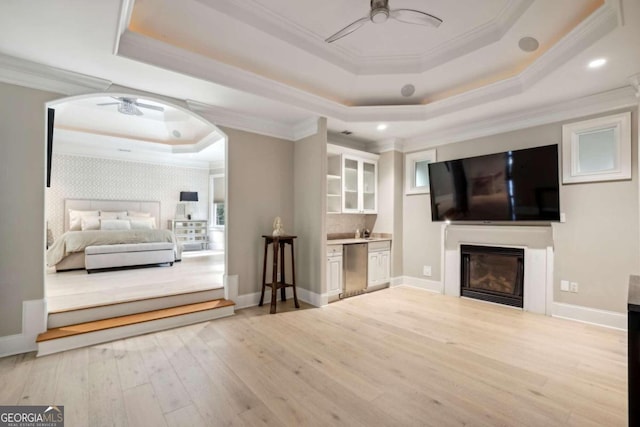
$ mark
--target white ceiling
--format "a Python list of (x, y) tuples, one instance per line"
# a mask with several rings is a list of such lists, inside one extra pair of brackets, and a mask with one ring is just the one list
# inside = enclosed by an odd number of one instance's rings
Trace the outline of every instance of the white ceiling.
[[(354, 138), (373, 141), (400, 139), (434, 145), (452, 140), (448, 135), (459, 127), (533, 109), (540, 111), (567, 101), (629, 86), (629, 77), (640, 72), (640, 1), (629, 0), (390, 0), (390, 8), (416, 8), (440, 17), (445, 22), (437, 29), (389, 21), (379, 25), (371, 23), (335, 43), (327, 44), (324, 39), (342, 27), (368, 13), (369, 0), (325, 0), (318, 2), (287, 0), (160, 0), (42, 1), (26, 0), (0, 3), (0, 53), (103, 79), (118, 86), (182, 100), (215, 123), (251, 129), (294, 139), (314, 117), (327, 116), (330, 131), (352, 130)], [(532, 35), (541, 43), (538, 50), (529, 54), (518, 49), (518, 39)], [(605, 56), (608, 65), (595, 71), (586, 68), (588, 61)], [(408, 83), (415, 85), (416, 94), (408, 98), (400, 96), (400, 88)], [(379, 121), (390, 125), (383, 133), (375, 130)]]

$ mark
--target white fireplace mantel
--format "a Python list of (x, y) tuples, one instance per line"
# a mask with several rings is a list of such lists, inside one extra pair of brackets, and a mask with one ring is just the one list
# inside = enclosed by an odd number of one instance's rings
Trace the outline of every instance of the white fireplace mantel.
[(441, 248), (442, 269), (443, 273), (443, 294), (460, 297), (461, 269), (460, 261), (461, 259), (460, 246), (465, 244), (500, 247), (520, 248), (524, 249), (524, 269), (523, 310), (552, 316), (553, 296), (553, 235), (551, 226), (506, 226), (443, 224)]

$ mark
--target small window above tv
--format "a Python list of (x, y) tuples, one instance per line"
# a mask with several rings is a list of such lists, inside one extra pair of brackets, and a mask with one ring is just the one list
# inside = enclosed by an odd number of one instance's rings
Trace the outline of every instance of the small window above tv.
[(550, 145), (533, 148), (438, 162), (429, 164), (429, 177), (432, 220), (437, 221), (509, 222), (524, 221), (542, 221), (547, 222), (560, 220), (559, 191), (558, 145)]

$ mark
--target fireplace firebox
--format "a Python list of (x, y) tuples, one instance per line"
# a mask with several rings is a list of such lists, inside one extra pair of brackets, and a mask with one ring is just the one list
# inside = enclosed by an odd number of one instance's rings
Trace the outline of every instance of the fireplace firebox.
[(461, 245), (461, 295), (467, 297), (523, 308), (524, 250), (525, 249), (469, 245)]

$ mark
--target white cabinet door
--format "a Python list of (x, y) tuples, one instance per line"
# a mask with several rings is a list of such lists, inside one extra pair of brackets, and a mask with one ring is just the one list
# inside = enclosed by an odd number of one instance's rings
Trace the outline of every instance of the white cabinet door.
[(379, 283), (390, 283), (390, 251), (384, 251), (379, 253), (380, 270)]
[(374, 286), (389, 283), (390, 281), (390, 251), (378, 251), (369, 253), (368, 258), (368, 286)]
[(377, 285), (379, 281), (379, 277), (380, 273), (379, 272), (380, 268), (379, 263), (379, 258), (380, 252), (373, 252), (368, 254), (368, 286), (373, 286)]
[(328, 294), (332, 296), (333, 295), (339, 295), (342, 291), (342, 272), (343, 268), (341, 256), (333, 256), (327, 258), (327, 272)]
[(343, 187), (342, 202), (342, 213), (362, 213), (373, 214), (377, 213), (377, 162), (373, 160), (366, 160), (358, 158), (354, 156), (342, 155), (342, 183)]
[(362, 168), (362, 175), (360, 191), (361, 191), (361, 209), (363, 213), (377, 213), (377, 163), (372, 161), (367, 161), (365, 160), (361, 162)]

